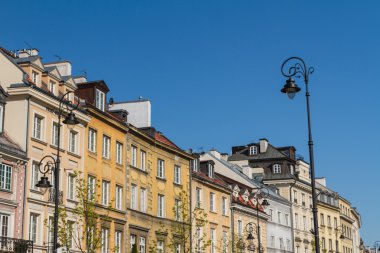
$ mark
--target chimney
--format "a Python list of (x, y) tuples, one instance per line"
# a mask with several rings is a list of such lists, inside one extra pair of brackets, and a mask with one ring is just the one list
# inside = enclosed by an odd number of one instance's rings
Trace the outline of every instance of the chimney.
[(24, 58), (32, 56), (37, 56), (39, 51), (35, 48), (31, 48), (33, 49), (23, 49), (17, 50), (17, 54), (19, 58)]
[(263, 138), (259, 140), (260, 149), (260, 153), (265, 153), (267, 150), (268, 144), (268, 140), (264, 138)]
[(87, 78), (84, 76), (76, 76), (78, 77), (74, 77), (73, 79), (76, 84), (83, 83), (87, 82)]
[(228, 153), (222, 153), (220, 154), (221, 160), (226, 161), (228, 160)]
[(210, 153), (218, 159), (221, 159), (221, 154), (214, 148), (210, 150)]
[(320, 178), (316, 178), (316, 182), (317, 182), (322, 185), (326, 187), (326, 178), (324, 177)]
[(60, 62), (45, 63), (44, 66), (47, 67), (53, 66), (57, 67), (58, 71), (59, 72), (61, 76), (71, 76), (72, 72), (72, 66), (70, 61), (58, 61)]

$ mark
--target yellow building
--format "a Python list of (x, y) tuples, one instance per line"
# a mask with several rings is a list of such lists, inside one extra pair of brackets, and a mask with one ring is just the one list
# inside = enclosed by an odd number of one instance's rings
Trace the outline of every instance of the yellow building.
[(319, 219), (318, 218), (319, 228), (319, 232), (321, 248), (322, 252), (341, 252), (342, 238), (342, 234), (339, 230), (340, 213), (339, 206), (339, 195), (335, 192), (331, 190), (326, 187), (326, 181), (323, 177), (319, 179), (317, 179), (316, 186), (319, 192), (318, 197), (317, 204)]
[(231, 232), (230, 203), (231, 190), (227, 184), (214, 173), (214, 161), (210, 160), (199, 162), (197, 158), (192, 169), (192, 179), (191, 183), (192, 193), (192, 210), (201, 209), (207, 214), (208, 223), (202, 228), (197, 227), (193, 224), (194, 237), (193, 240), (193, 248), (197, 253), (201, 245), (200, 236), (205, 235), (205, 241), (210, 241), (210, 245), (206, 251), (206, 252), (217, 253), (222, 253), (231, 252), (230, 235)]
[[(126, 208), (125, 201), (126, 187), (125, 183), (126, 177), (126, 154), (125, 150), (126, 144), (126, 136), (128, 129), (125, 123), (127, 112), (123, 111), (114, 114), (107, 111), (106, 104), (106, 99), (109, 89), (104, 81), (95, 81), (91, 82), (84, 82), (78, 83), (78, 88), (76, 92), (79, 98), (84, 99), (85, 103), (83, 107), (91, 117), (86, 129), (84, 151), (84, 176), (87, 180), (88, 185), (94, 189), (96, 195), (98, 195), (96, 211), (103, 216), (107, 216), (101, 221), (101, 245), (100, 252), (105, 253), (112, 251), (118, 253), (122, 253), (126, 252), (125, 248), (126, 234)], [(100, 187), (94, 187), (97, 183)]]
[[(60, 99), (65, 93), (74, 91), (76, 87), (75, 79), (71, 75), (71, 63), (67, 61), (43, 63), (37, 49), (21, 50), (11, 56), (5, 61), (1, 62), (1, 69), (6, 68), (8, 79), (1, 83), (6, 85), (5, 89), (8, 91), (9, 97), (7, 104), (5, 127), (8, 131), (9, 136), (17, 142), (21, 149), (25, 151), (30, 159), (27, 166), (25, 185), (19, 187), (25, 187), (25, 209), (23, 221), (23, 238), (28, 238), (34, 242), (34, 252), (45, 252), (51, 248), (53, 242), (51, 229), (54, 211), (54, 187), (47, 189), (38, 188), (36, 185), (42, 175), (39, 170), (39, 162), (44, 156), (49, 155), (55, 158), (58, 144), (58, 115)], [(61, 158), (60, 177), (60, 202), (69, 209), (76, 205), (73, 183), (73, 172), (83, 172), (84, 159), (83, 146), (83, 140), (85, 136), (85, 128), (90, 119), (82, 109), (74, 112), (81, 123), (70, 129), (62, 123), (60, 141)], [(75, 104), (78, 100), (71, 92), (65, 99)], [(52, 175), (48, 175), (50, 183), (55, 184)], [(67, 219), (75, 222), (70, 211)]]
[(345, 253), (353, 253), (354, 249), (353, 240), (353, 225), (355, 221), (353, 216), (352, 215), (352, 210), (350, 202), (342, 197), (343, 196), (339, 196), (340, 219), (339, 225), (339, 229), (341, 230), (344, 237), (341, 244), (341, 250), (338, 252)]
[(171, 225), (182, 223), (176, 222), (177, 218), (173, 209), (176, 205), (182, 191), (189, 193), (190, 187), (190, 172), (189, 167), (192, 156), (183, 151), (161, 133), (150, 127), (144, 128), (137, 128), (130, 125), (127, 141), (128, 165), (127, 169), (128, 173), (127, 183), (128, 191), (127, 195), (128, 221), (128, 252), (130, 252), (134, 244), (137, 244), (138, 251), (143, 253), (148, 252), (150, 248), (154, 248), (158, 252), (181, 252), (182, 245), (179, 244), (169, 250), (169, 245), (172, 244)]

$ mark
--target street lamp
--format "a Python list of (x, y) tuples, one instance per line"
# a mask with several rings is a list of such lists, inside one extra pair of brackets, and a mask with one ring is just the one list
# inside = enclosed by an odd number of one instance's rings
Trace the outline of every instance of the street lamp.
[(374, 243), (375, 253), (378, 253), (376, 252), (380, 251), (380, 241), (375, 241)]
[(294, 77), (298, 78), (303, 77), (305, 83), (306, 89), (307, 118), (308, 122), (308, 144), (309, 148), (310, 168), (311, 177), (312, 197), (313, 206), (312, 211), (313, 211), (314, 231), (315, 241), (316, 253), (320, 253), (319, 237), (318, 220), (318, 212), (316, 202), (317, 201), (316, 194), (315, 180), (314, 163), (313, 144), (311, 127), (310, 112), (310, 105), (309, 100), (310, 94), (308, 85), (309, 75), (313, 73), (315, 68), (309, 67), (305, 64), (304, 60), (298, 57), (291, 57), (286, 60), (282, 63), (281, 69), (282, 75), (288, 78), (285, 85), (281, 90), (281, 92), (286, 93), (290, 99), (294, 98), (297, 92), (301, 90), (296, 84), (293, 78)]
[[(60, 140), (61, 118), (66, 110), (67, 114), (62, 123), (66, 124), (70, 130), (79, 123), (73, 111), (78, 109), (79, 103), (79, 99), (77, 104), (75, 105), (70, 101), (65, 100), (65, 97), (69, 95), (73, 91), (69, 91), (62, 96), (59, 102), (58, 119), (58, 132), (57, 130), (58, 138), (56, 158), (49, 155), (42, 158), (39, 163), (39, 170), (43, 175), (36, 185), (36, 187), (44, 188), (48, 188), (52, 187), (52, 186), (47, 176), (50, 172), (54, 177), (54, 185), (55, 189), (54, 194), (55, 207), (54, 214), (54, 224), (53, 247), (53, 253), (56, 253), (59, 246), (58, 241), (58, 221), (59, 215), (58, 211), (59, 203), (59, 182), (60, 160)], [(48, 160), (41, 170), (44, 159)]]
[(254, 238), (254, 232), (256, 233), (258, 242), (258, 253), (262, 253), (264, 252), (264, 248), (261, 243), (261, 235), (259, 219), (259, 210), (258, 206), (259, 204), (259, 200), (262, 199), (262, 201), (261, 205), (265, 208), (270, 205), (267, 199), (266, 199), (269, 195), (269, 190), (263, 187), (258, 187), (260, 188), (253, 188), (258, 191), (254, 194), (254, 198), (256, 199), (257, 223), (257, 225), (252, 222), (249, 222), (246, 226), (246, 232), (248, 233), (247, 240), (250, 242), (248, 246), (248, 250), (252, 252), (256, 251), (255, 250), (255, 246), (253, 242)]

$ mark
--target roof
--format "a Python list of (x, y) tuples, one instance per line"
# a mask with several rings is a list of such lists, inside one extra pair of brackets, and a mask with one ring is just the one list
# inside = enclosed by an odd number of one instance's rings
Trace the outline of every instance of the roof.
[(249, 147), (253, 145), (258, 146), (260, 145), (257, 143), (251, 143), (247, 145), (244, 148), (229, 156), (228, 159), (230, 161), (235, 161), (257, 159), (257, 160), (262, 159), (268, 159), (285, 158), (289, 158), (288, 156), (270, 144), (268, 142), (268, 146), (266, 152), (262, 153), (258, 152), (257, 155), (252, 155), (254, 156), (247, 155), (249, 150)]
[(152, 127), (145, 127), (143, 128), (139, 128), (139, 129), (147, 134), (153, 138), (157, 141), (158, 141), (174, 148), (182, 150), (177, 146), (177, 145), (168, 138), (162, 133), (158, 131), (156, 131), (156, 129)]
[(37, 55), (33, 56), (32, 56), (20, 58), (16, 58), (13, 60), (17, 63), (32, 62), (33, 62), (37, 59), (40, 59), (41, 57)]
[(0, 134), (0, 151), (6, 153), (16, 156), (21, 158), (26, 159), (27, 155), (26, 154), (21, 148), (18, 144), (17, 144), (4, 132)]
[(219, 177), (220, 176), (215, 175), (215, 178), (211, 178), (209, 177), (204, 173), (200, 171), (192, 171), (193, 176), (204, 179), (205, 180), (209, 182), (225, 188), (228, 188), (230, 191), (229, 187), (230, 186)]

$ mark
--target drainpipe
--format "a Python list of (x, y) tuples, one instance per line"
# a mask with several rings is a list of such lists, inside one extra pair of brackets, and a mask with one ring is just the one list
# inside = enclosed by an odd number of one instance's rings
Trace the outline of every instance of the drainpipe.
[(293, 209), (292, 194), (292, 189), (296, 183), (296, 181), (294, 181), (294, 182), (290, 187), (289, 189), (290, 193), (290, 199), (291, 204), (290, 206), (291, 214), (291, 218), (290, 225), (291, 223), (291, 228), (292, 234), (291, 232), (292, 240), (292, 252), (295, 252), (295, 245), (294, 230), (293, 215), (294, 217), (293, 213)]
[(231, 195), (230, 202), (231, 218), (231, 247), (232, 253), (234, 253), (235, 248), (234, 245), (234, 208), (232, 206), (232, 197)]
[[(190, 201), (189, 213), (190, 229), (189, 233), (191, 234), (189, 236), (190, 240), (189, 239), (190, 246), (189, 244), (190, 249), (190, 253), (192, 253), (192, 245), (193, 247), (192, 240), (192, 234), (193, 230), (192, 217), (192, 170), (190, 165), (189, 168), (189, 195)], [(189, 161), (194, 163), (193, 166), (195, 166), (196, 161), (195, 159), (191, 161)], [(186, 247), (185, 244), (184, 247)]]
[[(28, 165), (28, 163), (26, 163), (24, 169), (25, 169), (24, 180), (24, 185), (23, 200), (23, 204), (22, 223), (22, 237), (24, 240), (24, 234), (25, 214), (26, 197), (26, 193), (27, 187), (26, 189), (27, 179), (27, 175), (28, 169), (27, 171)], [(27, 119), (26, 138), (26, 146), (25, 150), (27, 157), (28, 155), (28, 151), (29, 133), (29, 127), (30, 121), (29, 123), (30, 109), (30, 100), (31, 96), (30, 95), (27, 99)]]

